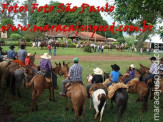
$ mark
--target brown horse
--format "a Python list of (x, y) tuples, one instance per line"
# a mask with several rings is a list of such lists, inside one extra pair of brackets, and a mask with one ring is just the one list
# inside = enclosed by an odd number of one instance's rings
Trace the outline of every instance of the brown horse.
[(58, 75), (60, 70), (61, 70), (61, 63), (57, 64), (55, 61), (56, 66), (57, 67), (53, 68), (53, 72), (57, 75)]
[[(54, 89), (52, 79), (51, 77), (50, 81), (47, 81), (45, 77), (41, 75), (38, 74), (34, 76), (31, 81), (26, 81), (26, 85), (27, 87), (31, 87), (32, 89), (32, 111), (36, 110), (37, 111), (38, 109), (37, 102), (36, 102), (39, 97), (42, 93), (44, 89), (49, 89), (49, 93), (50, 95), (49, 100), (51, 100), (55, 101), (54, 94)], [(31, 71), (25, 74), (25, 78), (29, 78), (27, 77), (32, 76), (33, 73), (32, 70)], [(54, 95), (51, 95), (52, 94)]]
[[(66, 94), (66, 111), (68, 108), (68, 98), (70, 98), (72, 103), (73, 109), (75, 111), (76, 117), (76, 121), (78, 122), (79, 115), (80, 116), (82, 115), (83, 122), (85, 121), (85, 109), (86, 105), (87, 93), (86, 88), (79, 82), (75, 83), (73, 83), (73, 84), (70, 89), (71, 90), (67, 90), (67, 92), (65, 88)], [(67, 78), (69, 69), (68, 64), (70, 63), (65, 64), (65, 62), (63, 62), (63, 67), (62, 67), (60, 72), (63, 76), (64, 74), (64, 78)]]
[(19, 47), (18, 48), (22, 47), (20, 46), (23, 45), (26, 47), (26, 41), (19, 41)]

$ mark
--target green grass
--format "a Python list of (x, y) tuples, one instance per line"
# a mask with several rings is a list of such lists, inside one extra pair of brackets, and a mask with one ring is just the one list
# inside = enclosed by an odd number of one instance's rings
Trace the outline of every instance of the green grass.
[[(93, 53), (95, 52), (90, 53), (84, 52), (82, 49), (78, 48), (64, 48), (64, 50), (61, 46), (61, 48), (57, 49), (57, 55), (104, 55), (119, 56), (148, 56), (149, 57), (153, 55), (152, 53), (148, 55), (146, 55), (144, 52), (142, 55), (138, 52), (134, 53), (136, 52), (128, 52), (128, 50), (123, 50), (123, 52), (120, 52), (116, 50), (109, 51), (106, 49), (105, 49), (103, 54), (99, 53)], [(26, 48), (28, 52), (33, 54), (34, 53), (36, 52), (36, 54), (40, 54), (41, 55), (48, 51), (47, 49), (41, 50), (40, 51), (37, 47), (31, 48), (33, 47), (28, 47)], [(9, 50), (8, 46), (4, 46), (2, 47), (4, 52), (7, 52)], [(15, 50), (16, 52), (18, 51), (18, 47), (16, 46)], [(163, 57), (163, 54), (159, 54), (162, 55)]]
[[(63, 77), (59, 77), (58, 80), (58, 84), (60, 88), (59, 90), (55, 91), (55, 95), (57, 102), (53, 102), (49, 101), (49, 92), (48, 90), (44, 90), (44, 91), (38, 100), (38, 104), (39, 108), (38, 112), (31, 112), (31, 89), (25, 89), (22, 85), (20, 89), (21, 90), (22, 98), (18, 99), (14, 100), (12, 96), (8, 94), (9, 98), (4, 101), (3, 100), (3, 104), (6, 104), (10, 106), (10, 109), (14, 117), (16, 122), (67, 122), (71, 122), (75, 121), (75, 113), (71, 111), (71, 103), (68, 111), (65, 111), (65, 105), (66, 101), (64, 97), (60, 96), (59, 93), (61, 90), (61, 82), (63, 79)], [(137, 95), (129, 94), (129, 97), (127, 110), (123, 116), (123, 122), (153, 122), (153, 103), (154, 101), (149, 100), (148, 105), (148, 111), (144, 113), (140, 114), (139, 115), (139, 111), (141, 107), (141, 103), (136, 103)], [(83, 80), (85, 84), (86, 82), (86, 78), (88, 74), (92, 74), (93, 73), (93, 69), (97, 67), (101, 68), (102, 70), (106, 72), (110, 72), (112, 70), (111, 69), (110, 65), (113, 64), (117, 63), (121, 68), (120, 72), (123, 74), (125, 73), (131, 63), (132, 63), (137, 67), (135, 68), (139, 68), (139, 63), (141, 63), (146, 66), (150, 67), (150, 62), (148, 61), (138, 61), (140, 62), (134, 61), (104, 61), (98, 62), (80, 62), (80, 64), (83, 68)], [(117, 116), (116, 107), (114, 103), (114, 109), (112, 112), (110, 109), (110, 100), (107, 100), (107, 104), (103, 115), (103, 122), (114, 122), (117, 120)], [(86, 113), (85, 118), (86, 122), (95, 122), (99, 121), (99, 117), (98, 120), (94, 120), (95, 111), (93, 107), (93, 105), (91, 110), (88, 109), (89, 105), (89, 100), (87, 100)], [(163, 113), (163, 109), (160, 108), (160, 121), (163, 121), (163, 116), (162, 118)], [(161, 105), (163, 105), (163, 98), (161, 98)], [(0, 97), (1, 105), (2, 103), (2, 97)], [(40, 63), (38, 62), (40, 61), (36, 60), (36, 64)], [(54, 67), (54, 61), (53, 63), (52, 61), (53, 65)], [(69, 66), (73, 65), (71, 63)]]

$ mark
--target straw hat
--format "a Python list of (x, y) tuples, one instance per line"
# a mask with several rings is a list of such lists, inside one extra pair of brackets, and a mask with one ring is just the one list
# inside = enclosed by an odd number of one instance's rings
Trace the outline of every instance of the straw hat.
[(97, 75), (102, 75), (103, 71), (99, 68), (97, 68), (92, 70), (95, 72), (93, 73)]
[(28, 53), (27, 56), (32, 56), (31, 53)]
[(51, 57), (48, 53), (44, 53), (44, 55), (40, 56), (41, 58), (46, 59), (51, 59)]
[(129, 66), (132, 68), (134, 68), (134, 65), (132, 64)]

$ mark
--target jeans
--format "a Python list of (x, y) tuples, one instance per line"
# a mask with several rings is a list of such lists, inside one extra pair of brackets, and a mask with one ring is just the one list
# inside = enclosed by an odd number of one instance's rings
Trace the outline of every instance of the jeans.
[(49, 55), (53, 54), (52, 53), (50, 48), (49, 51)]
[(105, 52), (104, 51), (104, 49), (101, 49), (101, 53)]
[(148, 80), (152, 78), (154, 78), (155, 75), (153, 74), (148, 74), (143, 80), (143, 82), (147, 83)]
[(112, 83), (118, 83), (114, 81), (112, 81), (105, 86), (109, 87)]
[(56, 49), (54, 49), (54, 56), (56, 56)]
[[(53, 71), (52, 74), (53, 86), (55, 89), (57, 86), (57, 77)], [(47, 71), (46, 74), (49, 76), (51, 76), (51, 71)]]
[(62, 93), (66, 94), (65, 93), (65, 84), (72, 81), (69, 79), (65, 79), (64, 81), (63, 79), (62, 86)]
[(87, 92), (88, 96), (90, 96), (89, 91), (90, 87), (94, 84), (89, 84), (87, 87)]
[(132, 77), (128, 77), (130, 78), (125, 79), (123, 83), (126, 84), (132, 79), (134, 78)]

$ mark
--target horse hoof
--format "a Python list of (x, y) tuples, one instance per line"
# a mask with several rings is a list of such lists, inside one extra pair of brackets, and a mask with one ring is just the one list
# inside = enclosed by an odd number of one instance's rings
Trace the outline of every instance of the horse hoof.
[(94, 119), (95, 117), (95, 121), (97, 119), (97, 115), (95, 115)]

